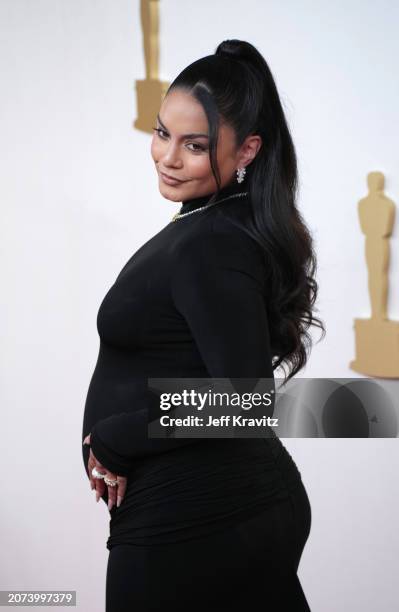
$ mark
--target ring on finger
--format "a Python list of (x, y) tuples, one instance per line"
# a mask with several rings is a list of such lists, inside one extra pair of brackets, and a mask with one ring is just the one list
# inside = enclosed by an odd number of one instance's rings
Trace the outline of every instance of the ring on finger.
[(117, 486), (118, 482), (119, 481), (110, 479), (106, 476), (104, 476), (104, 481), (107, 485), (112, 487)]
[(105, 478), (106, 475), (98, 471), (97, 467), (93, 467), (92, 472), (93, 477), (96, 478), (101, 479)]

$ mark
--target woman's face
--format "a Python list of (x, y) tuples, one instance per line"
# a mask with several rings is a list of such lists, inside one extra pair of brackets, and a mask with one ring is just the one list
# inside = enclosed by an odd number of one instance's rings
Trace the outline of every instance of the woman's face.
[[(160, 193), (167, 199), (179, 202), (213, 193), (217, 187), (209, 161), (208, 138), (208, 123), (204, 110), (194, 97), (180, 89), (176, 89), (169, 92), (163, 101), (158, 115), (156, 128), (151, 145), (151, 153), (158, 173)], [(217, 161), (220, 173), (222, 187), (229, 183), (235, 175), (237, 168), (244, 166), (256, 155), (258, 136), (249, 136), (249, 147), (247, 141), (236, 151), (233, 129), (222, 123), (219, 128), (217, 151)], [(162, 172), (180, 181), (172, 184), (162, 177)]]

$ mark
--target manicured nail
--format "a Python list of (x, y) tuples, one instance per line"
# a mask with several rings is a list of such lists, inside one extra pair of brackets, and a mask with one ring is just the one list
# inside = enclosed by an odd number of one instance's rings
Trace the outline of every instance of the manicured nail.
[(98, 502), (100, 497), (99, 493), (100, 492), (96, 491), (96, 502)]
[(108, 505), (108, 509), (111, 510), (111, 509), (113, 505), (113, 504), (112, 500), (109, 500)]
[(117, 507), (119, 507), (121, 503), (122, 499), (120, 496), (117, 496)]

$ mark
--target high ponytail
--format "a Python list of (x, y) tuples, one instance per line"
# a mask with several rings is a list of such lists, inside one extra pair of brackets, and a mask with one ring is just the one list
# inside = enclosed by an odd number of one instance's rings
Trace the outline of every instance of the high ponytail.
[(170, 86), (167, 93), (178, 87), (191, 94), (203, 107), (209, 123), (209, 158), (218, 189), (211, 200), (217, 199), (221, 184), (216, 158), (216, 147), (219, 119), (221, 118), (234, 129), (237, 149), (249, 134), (259, 134), (262, 138), (262, 145), (253, 161), (246, 168), (246, 185), (253, 214), (253, 223), (245, 228), (263, 249), (269, 290), (267, 306), (274, 369), (280, 366), (286, 375), (285, 366), (289, 369), (286, 381), (299, 372), (306, 364), (313, 341), (308, 330), (312, 325), (320, 328), (324, 337), (325, 329), (322, 321), (312, 314), (319, 289), (315, 277), (317, 264), (311, 235), (296, 205), (298, 182), (297, 158), (295, 150), (273, 76), (265, 59), (253, 45), (245, 41), (233, 39), (221, 41), (213, 55), (206, 56), (192, 63), (180, 73)]

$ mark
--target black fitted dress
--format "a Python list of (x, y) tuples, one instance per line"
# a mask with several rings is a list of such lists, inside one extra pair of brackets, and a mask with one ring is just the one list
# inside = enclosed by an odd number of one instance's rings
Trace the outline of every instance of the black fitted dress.
[[(311, 528), (311, 507), (297, 467), (279, 438), (160, 439), (148, 437), (147, 378), (174, 378), (273, 378), (266, 303), (274, 297), (268, 294), (267, 275), (262, 249), (242, 227), (249, 223), (251, 213), (248, 194), (170, 222), (127, 261), (101, 303), (96, 321), (101, 344), (85, 405), (82, 439), (91, 432), (91, 447), (96, 458), (113, 473), (127, 477), (127, 490), (120, 507), (111, 508), (107, 546), (109, 552), (106, 582), (106, 612), (221, 610), (300, 611), (310, 610), (297, 575), (300, 558)], [(183, 202), (179, 212), (188, 212), (205, 204), (212, 194)], [(217, 200), (245, 191), (245, 184), (233, 183), (223, 188)], [(83, 446), (83, 460), (88, 475), (89, 446)]]

